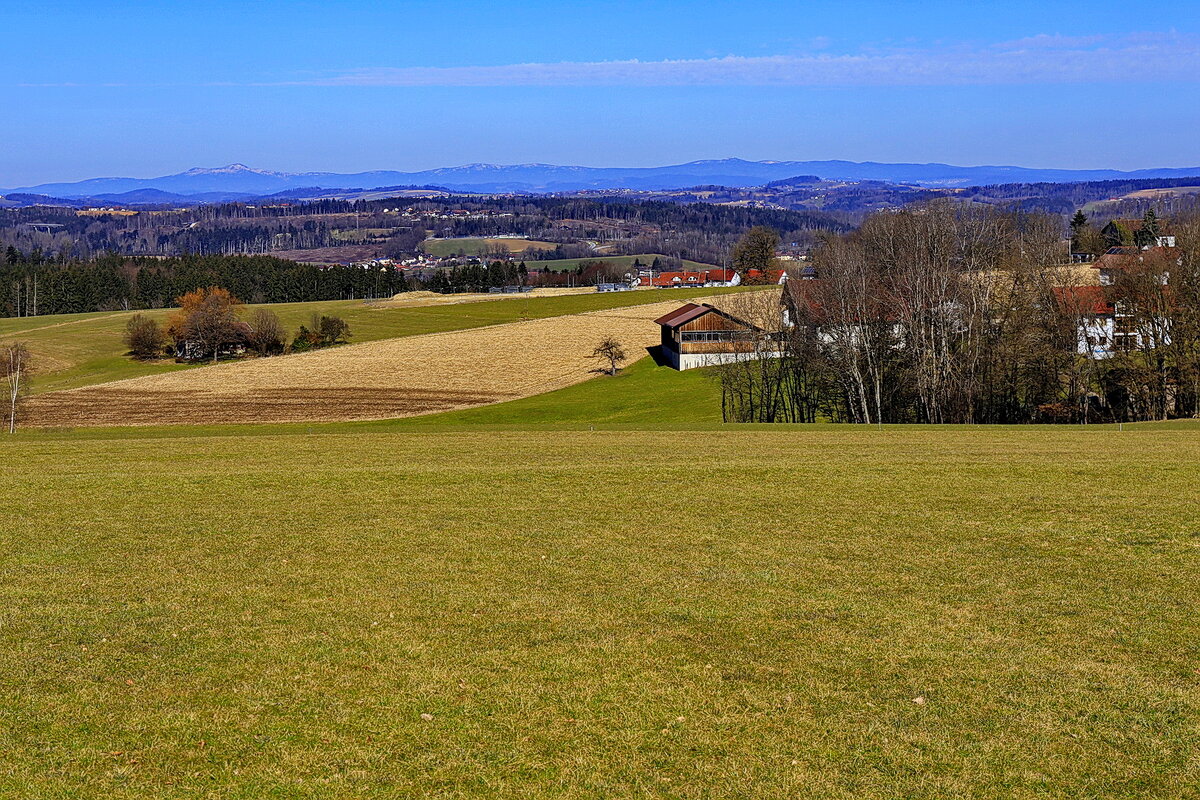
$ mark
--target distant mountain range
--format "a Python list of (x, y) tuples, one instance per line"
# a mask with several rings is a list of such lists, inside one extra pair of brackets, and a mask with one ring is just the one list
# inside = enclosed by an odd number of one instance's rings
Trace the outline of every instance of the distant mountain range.
[(412, 172), (382, 170), (347, 174), (321, 172), (289, 173), (255, 169), (239, 163), (217, 168), (197, 168), (158, 178), (99, 178), (67, 183), (49, 183), (0, 191), (3, 195), (39, 195), (51, 198), (90, 198), (116, 203), (170, 203), (182, 198), (204, 202), (219, 202), (307, 190), (369, 189), (378, 187), (435, 186), (461, 192), (492, 193), (543, 193), (614, 189), (665, 190), (704, 185), (751, 187), (800, 175), (840, 181), (867, 180), (941, 188), (1009, 183), (1068, 182), (1127, 179), (1166, 178), (1200, 175), (1200, 167), (1147, 169), (1133, 171), (1040, 169), (1006, 166), (955, 166), (937, 163), (918, 164), (836, 161), (753, 161), (727, 159), (695, 161), (678, 165), (644, 168), (602, 168), (540, 164), (503, 165), (477, 164)]

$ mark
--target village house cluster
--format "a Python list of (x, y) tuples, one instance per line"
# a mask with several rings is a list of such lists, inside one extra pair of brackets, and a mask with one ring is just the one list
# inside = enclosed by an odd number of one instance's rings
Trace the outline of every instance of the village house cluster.
[[(1137, 245), (1113, 245), (1098, 257), (1085, 261), (1071, 259), (1088, 271), (1085, 284), (1054, 287), (1053, 294), (1062, 309), (1077, 321), (1077, 353), (1099, 361), (1123, 352), (1154, 349), (1171, 343), (1169, 320), (1148, 315), (1113, 296), (1123, 272), (1136, 265), (1155, 264), (1155, 279), (1169, 295), (1171, 267), (1182, 264), (1174, 235), (1157, 233)], [(782, 332), (794, 326), (798, 317), (795, 307), (799, 294), (786, 293), (781, 297), (778, 328), (770, 331), (711, 305), (688, 303), (654, 321), (661, 327), (661, 348), (665, 363), (679, 370), (722, 364), (749, 358), (776, 357), (781, 354)], [(731, 286), (741, 284), (741, 277), (731, 270), (711, 270), (703, 272), (664, 272), (636, 278), (637, 285), (658, 288), (689, 286)], [(764, 282), (761, 273), (747, 276), (762, 282), (784, 285), (790, 277), (814, 281), (817, 277), (812, 265), (797, 259), (790, 270), (772, 271)], [(1102, 231), (1109, 239), (1129, 238), (1143, 229), (1143, 220), (1113, 220)], [(903, 342), (904, 332), (899, 322), (891, 324), (894, 340)], [(818, 329), (818, 339), (828, 345), (834, 341), (834, 333)], [(814, 319), (812, 307), (805, 316)], [(816, 320), (824, 315), (816, 308)]]
[(1122, 274), (1132, 266), (1155, 265), (1155, 278), (1169, 294), (1171, 269), (1182, 264), (1174, 235), (1159, 230), (1155, 221), (1153, 230), (1147, 230), (1147, 219), (1119, 219), (1110, 221), (1100, 232), (1109, 242), (1127, 242), (1109, 247), (1102, 255), (1086, 263), (1094, 278), (1091, 285), (1059, 287), (1054, 290), (1061, 305), (1078, 318), (1078, 353), (1094, 359), (1108, 359), (1120, 352), (1170, 345), (1170, 321), (1141, 313), (1128, 302), (1112, 296)]

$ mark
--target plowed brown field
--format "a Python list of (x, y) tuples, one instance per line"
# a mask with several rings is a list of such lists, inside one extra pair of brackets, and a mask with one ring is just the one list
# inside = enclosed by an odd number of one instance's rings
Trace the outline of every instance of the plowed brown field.
[(621, 341), (632, 360), (658, 341), (658, 329), (650, 321), (679, 306), (677, 301), (443, 333), (384, 340), (274, 358), (232, 362), (185, 371), (148, 376), (31, 397), (26, 424), (40, 427), (364, 420), (391, 418), (473, 406), (542, 393), (588, 378), (600, 364), (589, 356), (601, 338), (609, 334)]

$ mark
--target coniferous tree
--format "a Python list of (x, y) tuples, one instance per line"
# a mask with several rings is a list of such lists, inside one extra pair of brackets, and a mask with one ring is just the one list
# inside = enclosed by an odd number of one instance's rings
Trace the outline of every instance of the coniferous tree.
[(1088, 219), (1082, 210), (1077, 210), (1074, 215), (1070, 223), (1070, 225), (1073, 235), (1076, 235), (1088, 225)]
[(1149, 247), (1154, 245), (1160, 235), (1160, 223), (1158, 218), (1153, 209), (1149, 209), (1144, 214), (1141, 227), (1135, 235), (1135, 245), (1142, 247)]

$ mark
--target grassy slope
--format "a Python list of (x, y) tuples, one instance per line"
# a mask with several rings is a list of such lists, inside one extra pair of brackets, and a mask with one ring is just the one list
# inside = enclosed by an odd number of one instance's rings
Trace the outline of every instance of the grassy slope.
[[(314, 313), (338, 314), (349, 322), (355, 342), (454, 330), (511, 322), (526, 318), (537, 318), (719, 294), (728, 289), (681, 290), (572, 295), (535, 298), (518, 298), (428, 307), (379, 309), (358, 301), (330, 301), (311, 303), (277, 304), (267, 306), (278, 314), (288, 331), (293, 331)], [(32, 384), (35, 392), (52, 391), (187, 367), (167, 361), (142, 365), (127, 357), (121, 339), (130, 311), (93, 314), (65, 315), (0, 320), (0, 340), (17, 339), (27, 341), (45, 368)], [(171, 310), (146, 312), (164, 321)]]
[(0, 795), (7, 797), (628, 797), (1186, 797), (1195, 788), (1200, 706), (1195, 676), (1200, 438), (1191, 429), (971, 429), (802, 427), (694, 432), (495, 432), (123, 439), (24, 436), (1, 441), (0, 501), (7, 521), (0, 556)]
[(707, 370), (678, 371), (655, 365), (652, 359), (645, 357), (623, 370), (616, 376), (602, 376), (549, 393), (488, 406), (397, 420), (390, 423), (389, 430), (449, 430), (461, 428), (544, 427), (580, 428), (585, 426), (690, 427), (720, 422), (720, 389)]

